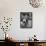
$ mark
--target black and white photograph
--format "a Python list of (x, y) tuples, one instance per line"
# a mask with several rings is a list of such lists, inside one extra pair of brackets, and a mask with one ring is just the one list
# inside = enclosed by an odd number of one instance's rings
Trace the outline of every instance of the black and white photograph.
[(32, 12), (20, 12), (20, 28), (32, 28)]

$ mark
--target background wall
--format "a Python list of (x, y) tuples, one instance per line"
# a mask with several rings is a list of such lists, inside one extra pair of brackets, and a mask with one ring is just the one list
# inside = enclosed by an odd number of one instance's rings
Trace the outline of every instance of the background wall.
[[(10, 33), (13, 37), (15, 37), (17, 40), (26, 40), (29, 39), (29, 37), (32, 37), (35, 34), (37, 35), (37, 39), (39, 39), (39, 40), (46, 40), (46, 5), (44, 6), (44, 4), (43, 4), (43, 7), (40, 7), (40, 8), (33, 8), (33, 7), (31, 7), (31, 5), (30, 5), (28, 0), (0, 0), (0, 21), (5, 16), (7, 17), (12, 17), (14, 19), (12, 20), (13, 22), (12, 22), (12, 26), (11, 26), (10, 31), (7, 32)], [(33, 24), (33, 27), (31, 29), (22, 29), (20, 28), (20, 12), (32, 12), (33, 13), (33, 23), (32, 24)], [(0, 39), (4, 39), (4, 36), (3, 35), (4, 35), (3, 31), (0, 29)], [(3, 37), (2, 36), (3, 36)]]

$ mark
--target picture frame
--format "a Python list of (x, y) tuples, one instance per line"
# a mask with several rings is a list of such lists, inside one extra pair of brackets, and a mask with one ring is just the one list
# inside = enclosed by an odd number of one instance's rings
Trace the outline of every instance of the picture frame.
[(20, 28), (32, 28), (32, 12), (20, 12)]

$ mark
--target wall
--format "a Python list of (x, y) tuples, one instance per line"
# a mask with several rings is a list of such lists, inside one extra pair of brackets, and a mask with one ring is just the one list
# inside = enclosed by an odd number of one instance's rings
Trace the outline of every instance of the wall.
[[(28, 0), (0, 0), (0, 18), (5, 16), (8, 17), (13, 17), (13, 20), (12, 25), (10, 31), (7, 32), (9, 33), (18, 40), (26, 40), (30, 38), (28, 37), (32, 37), (35, 33), (36, 34), (38, 39), (41, 40), (42, 40), (46, 39), (45, 36), (46, 32), (45, 34), (46, 27), (45, 29), (46, 25), (45, 27), (45, 23), (46, 19), (45, 21), (46, 12), (45, 14), (46, 10), (46, 6), (43, 5), (43, 7), (37, 8), (35, 8), (31, 7)], [(33, 26), (31, 29), (21, 29), (20, 26), (20, 12), (32, 12), (33, 14), (33, 24), (32, 22)], [(2, 35), (1, 33), (5, 34), (1, 31), (0, 30), (0, 35)], [(1, 40), (2, 38), (5, 39), (1, 36), (0, 37)]]

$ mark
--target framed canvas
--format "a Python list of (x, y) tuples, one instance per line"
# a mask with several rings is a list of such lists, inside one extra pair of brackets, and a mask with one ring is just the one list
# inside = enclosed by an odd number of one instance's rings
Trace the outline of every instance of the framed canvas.
[(32, 12), (20, 12), (20, 28), (32, 28)]

